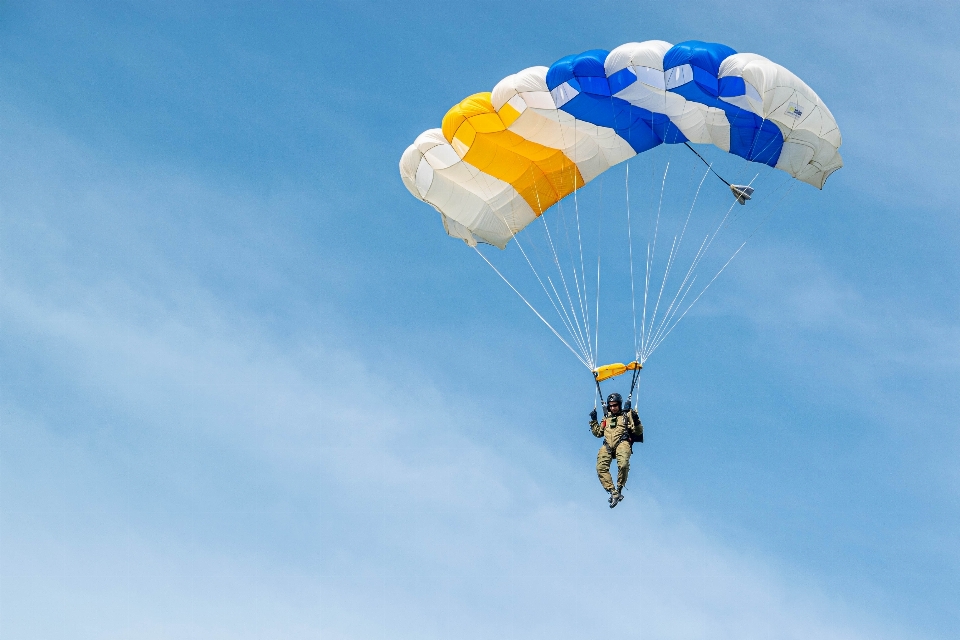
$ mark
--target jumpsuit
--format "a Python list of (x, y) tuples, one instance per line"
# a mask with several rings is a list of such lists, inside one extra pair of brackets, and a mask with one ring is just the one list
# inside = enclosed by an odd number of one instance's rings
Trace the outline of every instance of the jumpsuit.
[(634, 410), (620, 413), (616, 415), (607, 415), (599, 422), (591, 420), (590, 425), (593, 435), (604, 440), (597, 457), (597, 474), (602, 485), (606, 491), (611, 492), (615, 489), (611, 476), (610, 469), (613, 458), (617, 459), (617, 479), (616, 490), (621, 490), (627, 481), (629, 470), (629, 462), (632, 452), (632, 445), (634, 441), (643, 442), (643, 426)]

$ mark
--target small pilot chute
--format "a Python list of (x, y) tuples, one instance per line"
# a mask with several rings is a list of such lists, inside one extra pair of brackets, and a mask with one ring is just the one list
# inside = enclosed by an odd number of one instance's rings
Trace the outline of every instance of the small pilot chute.
[(729, 188), (736, 198), (737, 202), (741, 205), (745, 204), (747, 200), (750, 200), (754, 191), (753, 187), (745, 185), (730, 185)]

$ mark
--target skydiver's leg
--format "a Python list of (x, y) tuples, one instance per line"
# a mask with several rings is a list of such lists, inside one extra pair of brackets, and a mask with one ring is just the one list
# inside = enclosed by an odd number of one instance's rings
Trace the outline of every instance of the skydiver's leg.
[(597, 474), (602, 485), (607, 492), (613, 491), (614, 486), (610, 472), (610, 468), (612, 460), (612, 455), (607, 447), (604, 445), (600, 447), (597, 458)]
[(616, 453), (618, 476), (617, 487), (618, 491), (623, 488), (627, 481), (629, 470), (632, 450), (629, 442), (622, 441), (617, 445)]

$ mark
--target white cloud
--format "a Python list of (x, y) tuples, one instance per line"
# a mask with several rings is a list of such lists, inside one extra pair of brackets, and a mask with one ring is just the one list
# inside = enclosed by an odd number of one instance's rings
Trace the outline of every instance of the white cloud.
[[(123, 445), (63, 435), (64, 426), (32, 416), (16, 403), (6, 405), (4, 572), (7, 578), (5, 628), (12, 635), (40, 637), (72, 628), (74, 637), (112, 637), (138, 630), (138, 637), (285, 637), (400, 638), (522, 636), (580, 637), (607, 634), (664, 638), (903, 638), (876, 620), (847, 609), (795, 568), (720, 545), (681, 511), (636, 488), (614, 513), (605, 508), (591, 468), (556, 458), (544, 444), (523, 435), (489, 441), (477, 427), (489, 417), (466, 411), (462, 420), (437, 422), (470, 398), (442, 398), (428, 383), (383, 378), (346, 350), (281, 348), (251, 320), (212, 325), (202, 312), (167, 315), (161, 324), (130, 321), (153, 302), (146, 298), (102, 299), (92, 290), (86, 308), (66, 307), (23, 291), (12, 291), (3, 304), (4, 326), (33, 345), (23, 350), (63, 373), (67, 387), (85, 389), (85, 404), (111, 404), (117, 431), (143, 430), (143, 440), (122, 439)], [(230, 460), (219, 479), (195, 475), (183, 486), (177, 454), (192, 447)], [(383, 392), (374, 415), (352, 413), (341, 399), (363, 397), (373, 388)], [(45, 473), (71, 477), (43, 481), (18, 463), (40, 455), (46, 451)], [(246, 482), (253, 475), (268, 497), (235, 495), (223, 483)], [(199, 503), (207, 510), (222, 499), (228, 506), (218, 516), (188, 508), (190, 490), (210, 495)], [(57, 618), (40, 616), (52, 594), (60, 604)], [(100, 504), (95, 518), (83, 510), (91, 500)], [(148, 517), (153, 509), (170, 515), (173, 522)]]
[[(703, 300), (702, 313), (738, 316), (748, 319), (765, 337), (786, 345), (809, 344), (813, 347), (828, 338), (836, 348), (829, 353), (810, 353), (795, 347), (779, 351), (777, 356), (831, 359), (837, 381), (849, 385), (865, 383), (857, 392), (869, 398), (880, 393), (876, 385), (896, 371), (916, 374), (922, 370), (944, 372), (960, 370), (960, 324), (936, 316), (938, 306), (931, 304), (929, 309), (903, 307), (908, 298), (893, 298), (866, 295), (831, 272), (818, 257), (795, 245), (768, 242), (740, 256), (730, 271), (730, 277), (735, 280), (722, 294)], [(856, 368), (858, 375), (850, 376), (851, 368)]]

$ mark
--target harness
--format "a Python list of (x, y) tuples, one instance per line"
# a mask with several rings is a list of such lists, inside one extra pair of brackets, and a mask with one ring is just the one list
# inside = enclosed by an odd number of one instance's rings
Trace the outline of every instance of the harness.
[[(634, 441), (632, 432), (629, 426), (623, 424), (623, 431), (611, 447), (604, 436), (603, 444), (611, 456), (615, 456), (617, 448), (621, 442), (626, 441), (630, 443), (632, 452), (632, 445)], [(604, 422), (611, 417), (615, 418), (620, 416), (605, 416)], [(619, 415), (626, 415), (626, 412), (623, 412)], [(639, 440), (642, 442), (642, 435)]]

